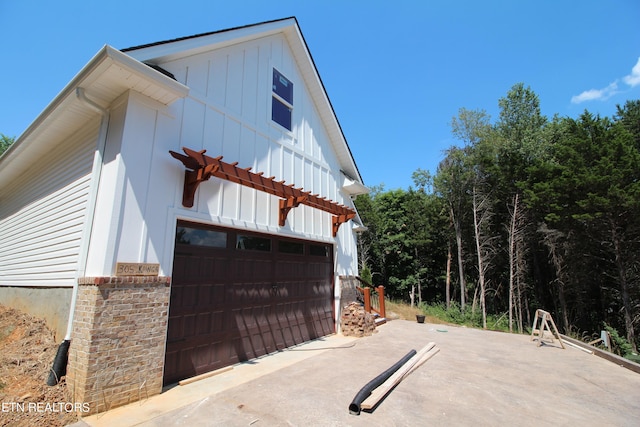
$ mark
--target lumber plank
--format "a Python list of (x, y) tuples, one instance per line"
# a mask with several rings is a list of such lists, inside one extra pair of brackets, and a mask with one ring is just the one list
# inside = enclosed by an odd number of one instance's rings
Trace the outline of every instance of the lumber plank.
[(560, 340), (565, 344), (582, 351), (591, 354), (593, 354), (593, 351), (587, 349), (572, 343), (563, 339)]
[(434, 348), (436, 343), (430, 342), (397, 371), (382, 384), (373, 391), (370, 396), (365, 399), (361, 404), (361, 409), (371, 409), (376, 406), (379, 401), (390, 392), (390, 390), (412, 372), (420, 365), (430, 358), (439, 351), (439, 348)]
[(421, 366), (427, 361), (440, 351), (440, 347), (436, 347), (431, 350), (431, 351), (427, 352), (405, 376), (405, 377), (409, 375), (419, 368)]
[(565, 335), (561, 335), (561, 338), (567, 342), (571, 342), (576, 345), (587, 349), (593, 352), (593, 354), (639, 374), (640, 374), (640, 364), (634, 362), (630, 360), (609, 352), (572, 338)]
[(189, 384), (207, 378), (232, 370), (234, 366), (228, 366), (212, 371), (183, 380), (182, 380), (177, 383), (181, 386)]

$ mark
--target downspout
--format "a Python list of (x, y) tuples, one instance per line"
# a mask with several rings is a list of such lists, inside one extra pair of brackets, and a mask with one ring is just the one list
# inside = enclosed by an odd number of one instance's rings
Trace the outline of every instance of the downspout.
[(78, 293), (79, 279), (86, 276), (86, 269), (89, 247), (94, 220), (99, 184), (103, 166), (103, 159), (107, 136), (107, 131), (110, 119), (110, 112), (88, 98), (83, 88), (77, 86), (76, 91), (77, 98), (90, 108), (101, 115), (101, 121), (92, 168), (92, 175), (89, 189), (85, 219), (85, 226), (83, 230), (74, 286), (72, 294), (66, 334), (63, 341), (59, 347), (47, 380), (47, 385), (52, 386), (57, 384), (62, 376), (66, 375), (66, 371), (74, 314)]

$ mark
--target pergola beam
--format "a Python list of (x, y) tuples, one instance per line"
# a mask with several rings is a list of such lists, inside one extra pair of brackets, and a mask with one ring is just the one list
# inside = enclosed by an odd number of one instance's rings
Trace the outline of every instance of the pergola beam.
[(215, 157), (205, 156), (206, 150), (197, 151), (182, 147), (186, 155), (172, 151), (169, 153), (175, 158), (183, 163), (186, 168), (183, 195), (183, 207), (193, 207), (196, 191), (199, 185), (213, 176), (226, 180), (280, 197), (279, 208), (279, 225), (284, 227), (289, 211), (301, 204), (333, 214), (332, 229), (334, 238), (340, 225), (355, 217), (356, 213), (353, 209), (302, 189), (303, 188), (295, 188), (294, 184), (285, 185), (285, 181), (275, 181), (275, 177), (264, 177), (262, 172), (257, 173), (251, 172), (251, 168), (241, 168), (237, 167), (238, 162), (228, 163), (222, 161), (222, 156)]

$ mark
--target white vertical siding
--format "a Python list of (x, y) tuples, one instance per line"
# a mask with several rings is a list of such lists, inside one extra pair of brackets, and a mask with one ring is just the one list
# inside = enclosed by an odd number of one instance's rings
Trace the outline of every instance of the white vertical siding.
[(75, 281), (91, 173), (99, 124), (97, 119), (71, 138), (63, 142), (53, 151), (44, 156), (22, 176), (4, 188), (0, 194), (0, 234), (4, 237), (0, 242), (0, 285), (11, 286), (73, 286)]
[[(151, 165), (151, 179), (141, 172), (129, 173), (129, 165), (125, 168), (126, 202), (133, 207), (123, 207), (120, 228), (129, 232), (120, 234), (115, 261), (137, 261), (123, 256), (133, 255), (133, 248), (140, 253), (139, 262), (160, 262), (163, 274), (170, 274), (172, 258), (172, 235), (177, 217), (273, 233), (282, 233), (307, 239), (336, 242), (338, 246), (352, 248), (353, 235), (349, 225), (343, 225), (336, 240), (332, 237), (331, 214), (302, 205), (290, 211), (284, 228), (278, 225), (278, 198), (274, 196), (213, 177), (197, 188), (193, 208), (182, 207), (184, 166), (168, 154), (169, 150), (179, 151), (183, 147), (206, 151), (207, 156), (222, 156), (227, 163), (238, 162), (239, 167), (251, 167), (253, 172), (260, 172), (340, 203), (353, 204), (340, 193), (340, 168), (330, 140), (286, 41), (282, 36), (272, 36), (161, 64), (190, 88), (189, 96), (183, 101), (175, 104), (168, 112), (156, 115), (137, 111), (151, 106), (143, 106), (139, 96), (130, 97), (122, 143), (122, 155), (135, 155), (137, 168), (146, 169)], [(272, 72), (274, 66), (294, 84), (292, 131), (288, 131), (271, 120)], [(130, 178), (148, 185), (149, 194), (145, 207), (138, 206), (141, 201)], [(340, 275), (350, 269), (351, 262), (339, 254)], [(139, 132), (132, 128), (136, 126), (155, 136), (152, 142), (145, 137), (133, 139)], [(131, 144), (143, 144), (148, 153), (127, 148)], [(147, 227), (147, 235), (136, 230)], [(151, 163), (144, 156), (151, 156)]]
[[(252, 167), (254, 172), (260, 172), (338, 202), (350, 204), (350, 200), (343, 199), (338, 186), (340, 182), (339, 165), (322, 122), (286, 41), (282, 36), (271, 36), (187, 58), (160, 64), (191, 88), (190, 96), (185, 102), (182, 117), (180, 146), (206, 150), (211, 157), (222, 155), (227, 162), (238, 162), (239, 167)], [(273, 197), (232, 183), (215, 183), (216, 177), (198, 187), (194, 209), (184, 211), (180, 215), (201, 217), (204, 213), (233, 222), (277, 227), (277, 216), (264, 209), (265, 201), (273, 207), (278, 202)], [(294, 85), (292, 131), (288, 131), (271, 120), (272, 77), (273, 67), (284, 74)], [(321, 222), (331, 222), (329, 214), (301, 206), (289, 212), (287, 228), (294, 232), (326, 240), (331, 238), (331, 227), (322, 227)]]

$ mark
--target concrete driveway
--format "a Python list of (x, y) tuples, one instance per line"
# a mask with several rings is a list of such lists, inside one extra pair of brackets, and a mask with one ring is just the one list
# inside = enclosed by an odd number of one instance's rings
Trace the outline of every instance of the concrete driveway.
[[(420, 425), (459, 426), (603, 425), (640, 426), (640, 375), (600, 358), (571, 347), (562, 350), (556, 341), (539, 347), (526, 336), (431, 324), (395, 320), (379, 327), (375, 335), (363, 338), (348, 338), (336, 335), (234, 367), (231, 371), (185, 386), (178, 386), (158, 396), (85, 419), (80, 425), (101, 426), (321, 426), (416, 426)], [(396, 362), (412, 349), (418, 350), (433, 341), (441, 351), (405, 379), (371, 413), (349, 414), (348, 407), (358, 391), (373, 378)]]

